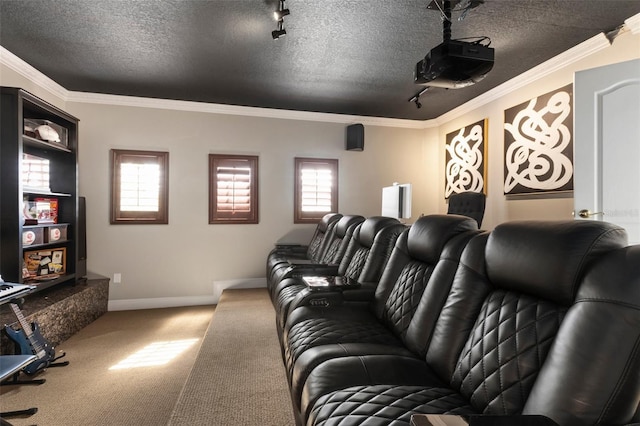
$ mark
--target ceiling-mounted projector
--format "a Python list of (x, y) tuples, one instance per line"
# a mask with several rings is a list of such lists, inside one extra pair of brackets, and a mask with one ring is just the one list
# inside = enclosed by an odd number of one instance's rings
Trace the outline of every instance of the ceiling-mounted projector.
[(492, 68), (494, 63), (494, 49), (484, 45), (476, 43), (445, 39), (443, 43), (434, 48), (420, 61), (416, 65), (414, 80), (416, 84), (453, 89), (470, 86), (483, 79)]

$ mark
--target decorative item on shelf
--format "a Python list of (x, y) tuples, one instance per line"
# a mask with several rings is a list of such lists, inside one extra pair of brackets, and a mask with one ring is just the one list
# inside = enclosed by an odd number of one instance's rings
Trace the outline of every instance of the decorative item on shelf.
[(48, 227), (47, 239), (47, 243), (62, 242), (67, 240), (67, 225), (57, 225)]
[(23, 246), (28, 246), (40, 244), (44, 244), (44, 228), (38, 227), (40, 228), (28, 228), (23, 230), (22, 236), (22, 240)]
[(48, 159), (43, 158), (33, 155), (23, 153), (22, 164), (22, 183), (25, 191), (47, 192), (51, 192), (50, 187), (50, 163)]
[(37, 222), (37, 217), (36, 206), (34, 201), (30, 201), (25, 197), (23, 200), (23, 218), (24, 220), (23, 225), (37, 225), (38, 221)]
[(23, 271), (23, 278), (27, 281), (43, 281), (55, 279), (65, 273), (66, 265), (66, 248), (62, 247), (56, 247), (58, 248), (29, 251), (24, 251), (24, 263), (26, 271), (26, 277)]
[(66, 147), (68, 146), (68, 133), (67, 129), (59, 125), (48, 120), (40, 119), (30, 119), (24, 118), (24, 135), (48, 142), (61, 144)]
[(25, 281), (29, 279), (30, 275), (30, 273), (27, 267), (26, 261), (23, 260), (22, 265), (22, 279), (25, 280)]
[(54, 224), (58, 222), (58, 199), (54, 198), (49, 198), (39, 197), (34, 199), (38, 223), (54, 223)]

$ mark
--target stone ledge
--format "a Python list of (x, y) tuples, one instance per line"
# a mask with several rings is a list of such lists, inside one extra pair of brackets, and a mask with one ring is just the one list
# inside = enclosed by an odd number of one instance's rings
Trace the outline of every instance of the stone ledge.
[[(62, 284), (34, 294), (27, 296), (22, 310), (27, 321), (37, 323), (43, 336), (51, 345), (56, 346), (107, 312), (108, 301), (109, 279), (95, 274), (89, 274), (87, 281), (74, 284)], [(8, 305), (4, 305), (0, 317), (0, 323), (13, 325), (14, 329), (20, 328), (13, 312)], [(7, 338), (6, 333), (2, 333), (0, 354), (14, 354), (14, 343)]]

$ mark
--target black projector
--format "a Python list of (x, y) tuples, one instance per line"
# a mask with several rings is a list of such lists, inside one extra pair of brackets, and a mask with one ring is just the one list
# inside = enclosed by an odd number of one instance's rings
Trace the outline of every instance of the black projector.
[(449, 40), (432, 49), (425, 58), (416, 64), (416, 70), (414, 78), (414, 83), (430, 86), (455, 89), (469, 86), (483, 79), (493, 66), (494, 60), (494, 49), (480, 44), (453, 40)]

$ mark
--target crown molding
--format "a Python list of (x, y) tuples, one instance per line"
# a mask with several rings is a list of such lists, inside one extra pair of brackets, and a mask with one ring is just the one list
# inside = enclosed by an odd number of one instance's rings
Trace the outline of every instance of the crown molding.
[(631, 33), (635, 35), (640, 33), (640, 13), (631, 17), (624, 21), (624, 23), (628, 28), (631, 32)]
[[(471, 100), (464, 104), (434, 119), (422, 121), (311, 112), (229, 105), (138, 97), (69, 91), (52, 80), (4, 48), (0, 45), (0, 62), (57, 96), (66, 102), (88, 103), (135, 107), (152, 108), (267, 118), (348, 124), (359, 123), (375, 126), (418, 129), (434, 128), (473, 111), (511, 92), (545, 77), (558, 70), (610, 46), (610, 41), (601, 33)], [(634, 35), (640, 32), (640, 13), (624, 21)]]
[(441, 125), (466, 114), (506, 95), (511, 92), (523, 87), (549, 75), (556, 71), (561, 69), (610, 46), (610, 42), (603, 33), (599, 34), (572, 48), (564, 52), (496, 87), (460, 106), (444, 114), (436, 119), (437, 125)]
[(69, 91), (14, 54), (0, 45), (0, 63), (6, 66), (26, 78), (30, 81), (64, 101), (66, 101), (69, 95)]
[(414, 120), (408, 120), (324, 113), (265, 108), (228, 105), (211, 103), (150, 98), (80, 92), (69, 92), (68, 101), (72, 102), (102, 104), (133, 107), (152, 108), (185, 111), (267, 118), (318, 122), (339, 123), (349, 124), (358, 123), (369, 125), (402, 128), (422, 129), (430, 126), (429, 122)]

